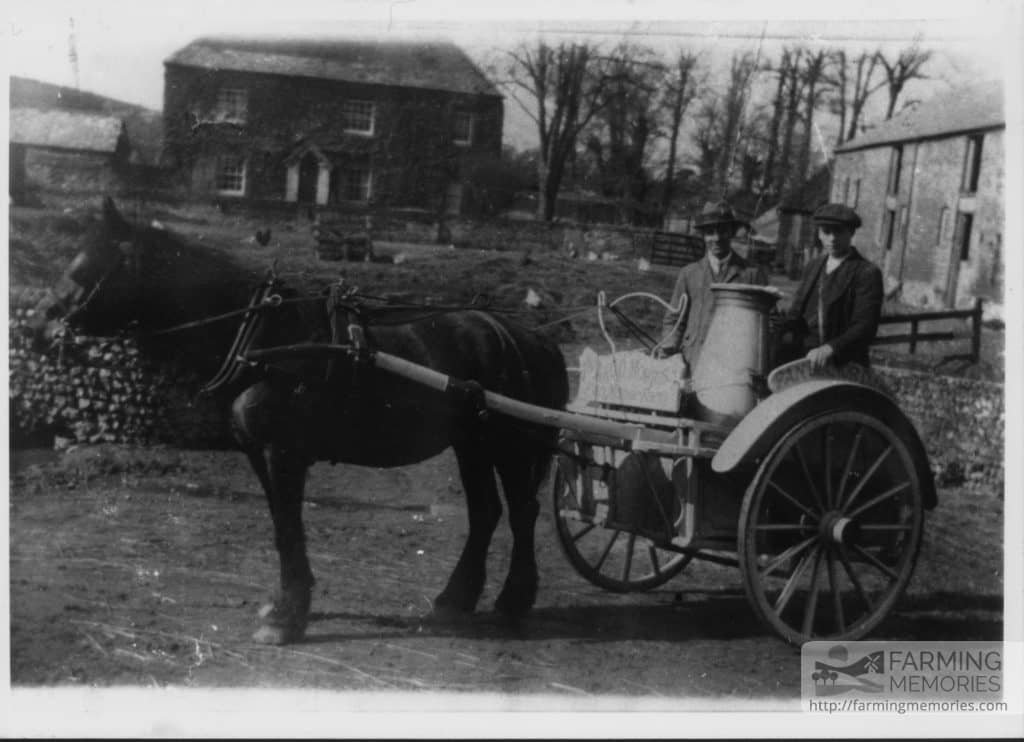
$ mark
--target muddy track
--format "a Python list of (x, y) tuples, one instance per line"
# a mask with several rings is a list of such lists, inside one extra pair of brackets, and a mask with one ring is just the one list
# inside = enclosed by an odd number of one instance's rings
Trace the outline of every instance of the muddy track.
[[(638, 699), (770, 699), (799, 702), (799, 654), (758, 623), (744, 596), (736, 570), (696, 563), (662, 589), (639, 595), (615, 595), (591, 586), (575, 573), (558, 548), (546, 484), (537, 537), (541, 582), (537, 607), (527, 620), (513, 626), (490, 611), (507, 566), (509, 536), (502, 522), (491, 550), (487, 587), (477, 616), (458, 624), (434, 624), (425, 618), (457, 557), (467, 527), (453, 458), (447, 454), (417, 466), (391, 471), (317, 465), (311, 473), (306, 512), (308, 544), (317, 581), (307, 642), (289, 647), (266, 647), (250, 642), (257, 609), (276, 583), (276, 560), (264, 500), (240, 453), (135, 451), (129, 454), (85, 449), (35, 465), (16, 454), (11, 481), (11, 677), (13, 686), (180, 686), (210, 688), (294, 687), (370, 691), (438, 691), (454, 694), (601, 696), (614, 708)], [(924, 548), (909, 593), (872, 639), (996, 639), (1002, 636), (1002, 550), (1002, 502), (993, 494), (942, 489), (939, 509), (927, 519)]]

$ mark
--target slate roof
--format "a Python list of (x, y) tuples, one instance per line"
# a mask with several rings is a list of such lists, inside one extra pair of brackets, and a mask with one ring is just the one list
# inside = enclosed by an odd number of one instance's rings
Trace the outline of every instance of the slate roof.
[(10, 110), (10, 142), (18, 144), (105, 153), (114, 153), (124, 129), (123, 121), (116, 117), (76, 112), (51, 110), (45, 111), (22, 108)]
[(864, 133), (837, 148), (836, 152), (847, 152), (885, 144), (949, 136), (970, 131), (1005, 127), (1004, 99), (1002, 83), (991, 81), (957, 89), (935, 96)]
[(116, 118), (124, 121), (132, 152), (132, 162), (154, 166), (160, 164), (163, 148), (163, 118), (160, 111), (152, 110), (145, 107), (73, 88), (16, 76), (10, 76), (10, 109), (34, 109), (38, 111), (59, 111), (83, 113)]
[(461, 49), (450, 42), (408, 42), (329, 39), (290, 40), (250, 37), (208, 37), (197, 39), (168, 58), (164, 64), (321, 79), (359, 83), (417, 88), (462, 93), (499, 96), (498, 91)]

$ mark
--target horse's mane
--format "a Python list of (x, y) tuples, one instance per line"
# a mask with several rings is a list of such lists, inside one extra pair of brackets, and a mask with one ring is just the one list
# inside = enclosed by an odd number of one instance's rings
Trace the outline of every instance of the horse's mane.
[(262, 280), (265, 270), (261, 272), (254, 262), (246, 261), (242, 256), (233, 254), (226, 248), (213, 244), (205, 244), (174, 230), (146, 225), (137, 229), (136, 245), (144, 252), (141, 259), (150, 280), (154, 280), (173, 290), (178, 287), (199, 284), (214, 287), (254, 286)]

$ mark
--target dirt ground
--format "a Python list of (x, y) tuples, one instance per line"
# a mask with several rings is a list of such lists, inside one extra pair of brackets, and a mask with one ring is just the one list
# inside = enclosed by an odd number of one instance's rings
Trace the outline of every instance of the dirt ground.
[[(544, 698), (608, 698), (608, 709), (624, 708), (641, 699), (693, 703), (764, 699), (799, 705), (799, 653), (756, 622), (735, 569), (695, 563), (664, 587), (645, 594), (617, 595), (593, 587), (574, 572), (557, 545), (547, 483), (537, 537), (541, 584), (536, 610), (521, 625), (504, 624), (491, 609), (507, 565), (509, 537), (503, 521), (492, 546), (487, 587), (477, 616), (461, 624), (435, 624), (425, 618), (457, 557), (466, 529), (461, 490), (450, 453), (416, 466), (392, 470), (320, 465), (311, 472), (305, 513), (309, 548), (315, 575), (314, 612), (305, 643), (286, 647), (266, 647), (250, 641), (258, 610), (277, 580), (270, 520), (256, 481), (240, 453), (86, 446), (61, 454), (45, 451), (13, 452), (10, 486), (10, 562), (11, 678), (13, 687), (309, 688), (352, 691), (438, 691), (465, 705), (484, 693), (519, 699)], [(997, 494), (944, 488), (938, 509), (926, 520), (925, 543), (910, 590), (873, 639), (992, 640), (1002, 637), (1002, 501)]]

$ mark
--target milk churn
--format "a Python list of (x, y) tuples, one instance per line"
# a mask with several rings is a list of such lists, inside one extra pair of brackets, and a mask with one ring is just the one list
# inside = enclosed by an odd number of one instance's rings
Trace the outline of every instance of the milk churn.
[(691, 413), (698, 419), (723, 424), (736, 423), (758, 403), (756, 380), (767, 375), (769, 359), (769, 312), (781, 296), (776, 288), (744, 284), (718, 283), (711, 286), (713, 294), (712, 316), (704, 344), (698, 355), (692, 377)]

